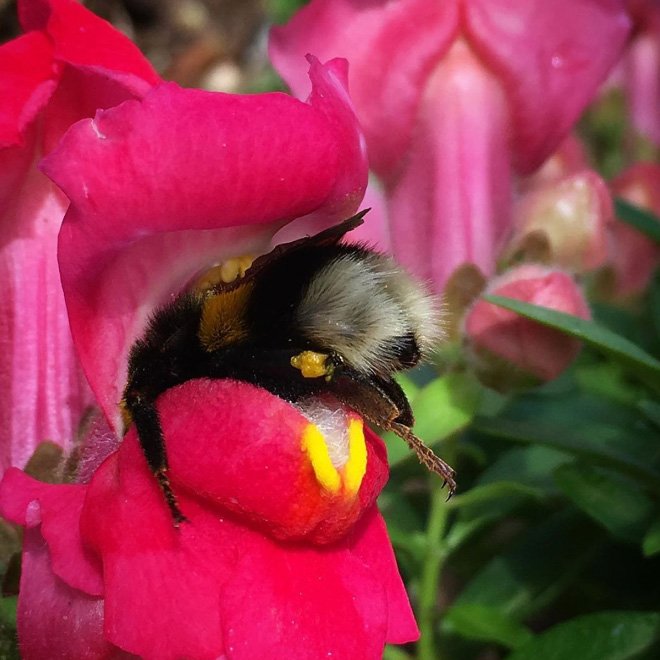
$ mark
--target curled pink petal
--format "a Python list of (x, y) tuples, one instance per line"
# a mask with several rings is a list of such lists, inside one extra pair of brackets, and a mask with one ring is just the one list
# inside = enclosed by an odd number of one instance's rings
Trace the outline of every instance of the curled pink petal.
[(73, 333), (85, 371), (99, 402), (115, 429), (119, 429), (118, 406), (125, 381), (128, 349), (145, 328), (148, 315), (201, 270), (232, 256), (265, 253), (275, 230), (293, 219), (318, 212), (326, 224), (333, 213), (335, 222), (355, 210), (366, 184), (366, 167), (353, 114), (345, 94), (329, 71), (313, 62), (311, 72), (316, 90), (307, 105), (279, 93), (243, 97), (181, 89), (172, 84), (162, 85), (139, 102), (130, 102), (74, 126), (44, 165), (45, 170), (72, 200), (61, 234), (59, 259)]
[(458, 29), (458, 13), (456, 3), (431, 0), (403, 0), (388, 3), (385, 11), (382, 2), (368, 3), (351, 0), (318, 0), (302, 8), (287, 25), (272, 29), (269, 47), (270, 58), (297, 96), (304, 97), (310, 87), (304, 76), (303, 57), (310, 52), (323, 60), (333, 57), (345, 57), (350, 61), (349, 88), (369, 146), (370, 166), (380, 175), (388, 179), (400, 169), (400, 160), (412, 136), (417, 108), (424, 85), (436, 62), (448, 48)]
[(88, 551), (81, 539), (78, 523), (86, 492), (86, 487), (79, 485), (50, 485), (32, 479), (16, 468), (9, 468), (0, 484), (0, 512), (6, 519), (18, 524), (29, 527), (41, 526), (40, 534), (49, 546), (53, 572), (70, 586), (89, 595), (98, 596), (103, 595), (103, 585), (99, 562)]

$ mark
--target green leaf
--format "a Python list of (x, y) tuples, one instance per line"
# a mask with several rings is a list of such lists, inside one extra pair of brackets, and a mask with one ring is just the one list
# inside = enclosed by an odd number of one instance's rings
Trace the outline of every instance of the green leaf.
[(593, 364), (578, 364), (575, 370), (575, 378), (581, 389), (599, 396), (624, 404), (634, 405), (643, 393), (641, 386), (632, 383), (621, 366), (617, 363), (601, 361)]
[(578, 463), (561, 465), (555, 472), (555, 478), (559, 486), (570, 499), (583, 511), (619, 539), (630, 542), (640, 542), (644, 533), (648, 527), (654, 507), (652, 502), (639, 488), (635, 483), (618, 477), (595, 467)]
[(660, 518), (657, 518), (650, 526), (643, 540), (642, 549), (645, 556), (649, 557), (660, 553)]
[(660, 632), (660, 614), (647, 612), (613, 611), (587, 615), (557, 625), (546, 632), (534, 638), (510, 655), (507, 660), (596, 660), (625, 660), (634, 658), (640, 653), (647, 649), (658, 639)]
[(465, 493), (454, 497), (448, 502), (447, 507), (459, 509), (459, 515), (451, 527), (445, 539), (446, 546), (453, 552), (475, 533), (487, 525), (502, 519), (528, 500), (540, 501), (543, 497), (543, 492), (535, 488), (511, 481), (512, 482), (496, 482), (474, 487)]
[(641, 412), (656, 426), (660, 428), (660, 404), (654, 401), (647, 400), (639, 401), (638, 407)]
[[(561, 450), (573, 455), (587, 459), (593, 464), (614, 469), (630, 476), (642, 482), (652, 491), (660, 494), (660, 473), (651, 460), (657, 457), (657, 448), (649, 451), (645, 438), (632, 432), (626, 433), (615, 427), (593, 424), (575, 428), (562, 424), (553, 425), (546, 422), (541, 425), (538, 421), (521, 421), (503, 418), (477, 418), (472, 427), (480, 432), (518, 442), (532, 443)], [(635, 443), (640, 443), (643, 451), (636, 451)]]
[(540, 499), (544, 496), (540, 490), (513, 481), (509, 482), (504, 481), (502, 482), (495, 482), (475, 487), (460, 495), (454, 496), (447, 504), (448, 509), (455, 509), (462, 508), (463, 510), (471, 508), (477, 505), (487, 504), (496, 499), (513, 497), (517, 499), (520, 497)]
[(411, 656), (401, 649), (395, 646), (387, 645), (384, 650), (383, 655), (383, 660), (410, 660)]
[(501, 481), (510, 481), (515, 480), (517, 483), (531, 487), (537, 492), (555, 494), (557, 490), (556, 485), (552, 476), (555, 468), (564, 463), (574, 460), (572, 456), (566, 453), (542, 446), (531, 445), (526, 447), (515, 447), (501, 453), (495, 461), (482, 472), (478, 481), (480, 485)]
[[(414, 431), (428, 445), (436, 444), (464, 428), (470, 423), (478, 407), (482, 389), (474, 377), (467, 373), (451, 372), (433, 381), (416, 392), (412, 389), (411, 403), (416, 419)], [(403, 441), (390, 432), (383, 435), (387, 447), (390, 466), (394, 467), (413, 455)]]
[(584, 518), (568, 510), (552, 516), (526, 531), (508, 551), (495, 557), (470, 580), (453, 605), (478, 604), (496, 608), (504, 615), (518, 620), (526, 618), (553, 600), (573, 579), (582, 569), (600, 540), (591, 526), (584, 524)]
[(515, 649), (528, 642), (533, 638), (532, 633), (523, 625), (503, 614), (500, 610), (493, 607), (477, 604), (460, 604), (452, 607), (447, 611), (443, 618), (442, 628), (444, 632), (457, 634), (469, 639), (498, 643), (509, 648)]
[(648, 210), (637, 206), (621, 198), (614, 199), (615, 212), (618, 219), (633, 227), (655, 242), (660, 243), (660, 219), (654, 214)]
[(660, 361), (627, 339), (592, 321), (587, 320), (568, 314), (505, 297), (492, 295), (486, 295), (483, 299), (581, 340), (603, 353), (617, 360), (636, 374), (656, 390), (660, 390)]
[(471, 421), (479, 404), (481, 392), (481, 387), (472, 374), (461, 372), (450, 372), (441, 377), (434, 380), (419, 391), (412, 401), (412, 405), (416, 420), (415, 431), (427, 444), (432, 445), (452, 435), (467, 426)]
[(649, 287), (648, 294), (648, 307), (650, 314), (651, 323), (656, 337), (660, 337), (660, 270), (658, 270)]

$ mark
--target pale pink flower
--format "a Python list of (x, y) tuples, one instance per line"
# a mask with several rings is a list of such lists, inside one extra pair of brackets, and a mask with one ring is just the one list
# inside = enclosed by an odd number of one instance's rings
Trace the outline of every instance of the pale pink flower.
[(496, 253), (511, 225), (511, 207), (515, 177), (532, 173), (564, 138), (617, 59), (631, 26), (622, 0), (394, 0), (313, 0), (285, 26), (272, 30), (270, 53), (276, 67), (298, 95), (304, 96), (308, 88), (299, 59), (309, 51), (322, 57), (343, 56), (350, 60), (350, 90), (366, 135), (371, 166), (385, 184), (393, 253), (421, 277), (432, 280), (436, 289), (441, 291), (448, 276), (462, 263), (472, 262), (488, 274), (493, 273)]

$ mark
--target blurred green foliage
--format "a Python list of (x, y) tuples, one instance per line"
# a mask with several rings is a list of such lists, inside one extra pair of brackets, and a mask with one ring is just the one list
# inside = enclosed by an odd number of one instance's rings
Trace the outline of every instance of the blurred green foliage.
[[(381, 502), (422, 632), (420, 643), (385, 654), (393, 660), (414, 657), (426, 660), (469, 660), (476, 658), (595, 660), (660, 657), (660, 292), (660, 277), (656, 277), (642, 303), (625, 311), (599, 302), (591, 322), (504, 298), (490, 297), (491, 301), (581, 339), (585, 346), (577, 362), (556, 381), (503, 396), (480, 385), (460, 358), (434, 378), (427, 371), (408, 375), (403, 384), (414, 405), (419, 435), (457, 468), (459, 489), (449, 502), (435, 477), (424, 472), (396, 438), (387, 438), (392, 460), (392, 475)], [(627, 206), (624, 220), (653, 237), (655, 218)]]

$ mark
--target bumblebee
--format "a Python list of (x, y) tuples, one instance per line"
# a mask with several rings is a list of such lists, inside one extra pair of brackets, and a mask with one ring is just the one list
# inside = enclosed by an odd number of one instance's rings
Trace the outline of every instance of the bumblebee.
[(250, 263), (240, 260), (213, 269), (191, 288), (154, 313), (143, 337), (134, 344), (129, 357), (128, 379), (122, 403), (127, 423), (133, 423), (149, 466), (158, 481), (176, 524), (187, 520), (179, 508), (168, 478), (168, 461), (156, 401), (160, 393), (195, 378), (229, 378), (254, 384), (294, 404), (311, 398), (331, 395), (377, 427), (394, 432), (409, 444), (424, 465), (441, 476), (452, 494), (455, 488), (454, 471), (411, 432), (414, 421), (411, 407), (392, 374), (415, 365), (434, 347), (440, 325), (434, 299), (389, 257), (360, 245), (340, 242), (344, 235), (362, 223), (363, 212), (337, 226), (312, 236), (279, 246)]

